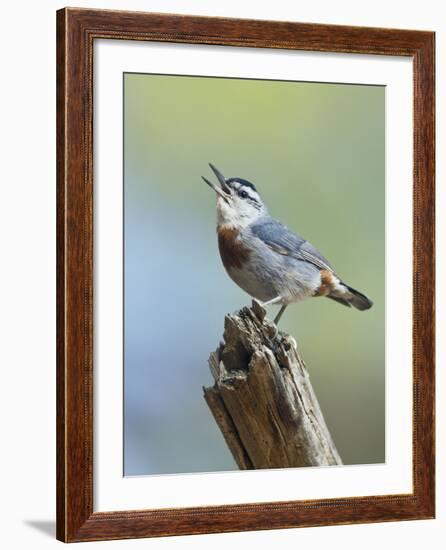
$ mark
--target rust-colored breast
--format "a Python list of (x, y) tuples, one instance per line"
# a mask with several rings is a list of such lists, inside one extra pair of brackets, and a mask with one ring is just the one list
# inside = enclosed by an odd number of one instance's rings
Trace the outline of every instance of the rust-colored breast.
[(217, 232), (218, 234), (218, 242), (221, 259), (226, 269), (235, 268), (241, 268), (248, 259), (249, 257), (249, 251), (237, 238), (239, 233), (237, 229), (231, 228), (219, 228)]

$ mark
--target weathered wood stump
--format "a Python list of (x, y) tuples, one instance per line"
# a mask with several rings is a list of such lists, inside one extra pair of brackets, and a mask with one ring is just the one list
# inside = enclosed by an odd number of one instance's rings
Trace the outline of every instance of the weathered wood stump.
[(235, 314), (225, 316), (224, 342), (210, 355), (209, 366), (215, 382), (214, 387), (204, 388), (204, 396), (232, 454), (240, 469), (250, 469), (340, 465), (342, 462), (326, 425), (304, 363), (298, 353), (295, 340), (288, 334), (278, 332), (274, 323), (266, 318), (266, 310), (254, 299), (251, 308), (245, 307)]

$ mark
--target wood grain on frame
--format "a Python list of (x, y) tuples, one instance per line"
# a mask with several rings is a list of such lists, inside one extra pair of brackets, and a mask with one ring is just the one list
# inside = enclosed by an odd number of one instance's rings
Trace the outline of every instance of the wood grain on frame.
[[(434, 32), (216, 18), (65, 8), (57, 12), (57, 538), (64, 541), (84, 541), (339, 524), (429, 518), (434, 516), (434, 126)], [(407, 56), (413, 58), (414, 78), (414, 181), (413, 185), (414, 217), (413, 222), (414, 242), (413, 399), (413, 493), (409, 494), (189, 508), (111, 512), (93, 512), (93, 398), (92, 386), (93, 366), (92, 354), (93, 342), (93, 210), (92, 141), (93, 41), (97, 38), (210, 44), (318, 51)]]

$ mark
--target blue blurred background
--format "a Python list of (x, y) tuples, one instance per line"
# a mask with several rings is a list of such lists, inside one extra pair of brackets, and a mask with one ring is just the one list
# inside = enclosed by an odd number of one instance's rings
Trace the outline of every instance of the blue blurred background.
[[(347, 283), (369, 295), (376, 303), (370, 311), (360, 313), (319, 297), (288, 308), (280, 326), (296, 338), (331, 433), (345, 464), (379, 463), (385, 460), (384, 339), (384, 232), (385, 92), (384, 87), (135, 74), (124, 74), (124, 276), (124, 475), (198, 472), (238, 469), (202, 397), (202, 386), (213, 384), (206, 360), (222, 337), (224, 315), (250, 302), (250, 298), (226, 276), (219, 257), (215, 229), (215, 195), (201, 180), (201, 174), (212, 178), (207, 162), (213, 162), (227, 177), (238, 176), (254, 181), (273, 215), (321, 249)], [(271, 307), (271, 317), (278, 311)]]

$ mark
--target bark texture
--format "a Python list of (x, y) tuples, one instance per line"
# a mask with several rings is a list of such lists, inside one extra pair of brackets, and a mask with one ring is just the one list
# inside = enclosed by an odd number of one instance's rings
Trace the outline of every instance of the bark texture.
[(224, 342), (210, 355), (209, 366), (215, 382), (214, 386), (204, 389), (204, 396), (234, 458), (241, 469), (279, 468), (290, 467), (341, 465), (342, 462), (325, 422), (304, 363), (297, 350), (296, 341), (289, 335), (278, 331), (273, 322), (267, 319), (265, 309), (254, 299), (251, 308), (246, 307), (233, 315), (227, 315), (225, 319)]

